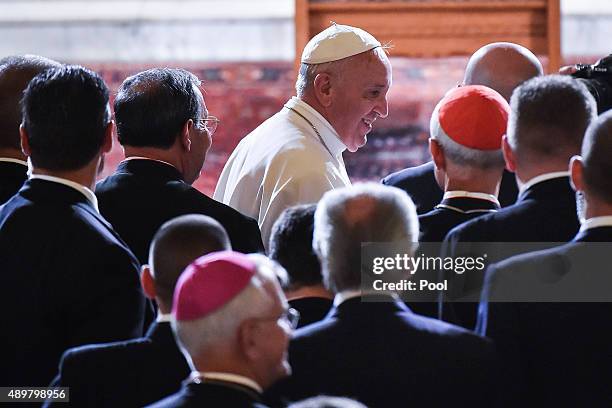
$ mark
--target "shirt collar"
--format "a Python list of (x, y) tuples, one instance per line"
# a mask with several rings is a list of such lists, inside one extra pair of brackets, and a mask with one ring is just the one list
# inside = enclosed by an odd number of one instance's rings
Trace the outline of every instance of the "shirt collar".
[(207, 380), (216, 380), (220, 381), (233, 383), (241, 385), (247, 387), (256, 391), (260, 394), (264, 393), (263, 392), (263, 388), (253, 380), (249, 378), (236, 374), (232, 373), (214, 372), (207, 372), (193, 371), (190, 376), (191, 379), (198, 378), (202, 378), (206, 381)]
[(333, 306), (337, 307), (338, 306), (344, 302), (350, 299), (354, 298), (359, 297), (363, 294), (361, 290), (346, 290), (340, 292), (335, 295), (333, 303)]
[(36, 174), (31, 174), (29, 178), (32, 180), (35, 179), (39, 179), (57, 183), (70, 187), (76, 190), (84, 195), (98, 213), (99, 213), (98, 202), (96, 197), (92, 190), (78, 183), (62, 178), (53, 176)]
[(338, 157), (346, 149), (346, 145), (341, 140), (339, 135), (330, 123), (318, 112), (304, 101), (294, 96), (285, 105), (286, 107), (294, 109), (307, 118), (316, 128), (320, 134), (323, 141), (334, 157)]
[(612, 227), (612, 216), (598, 216), (600, 217), (595, 217), (587, 219), (588, 220), (583, 221), (581, 226), (580, 231), (587, 231), (585, 230), (601, 227)]
[(556, 178), (565, 177), (569, 177), (569, 171), (561, 171), (557, 172), (545, 173), (531, 179), (523, 184), (519, 188), (519, 195), (521, 194), (536, 184)]
[(457, 190), (451, 190), (453, 191), (448, 191), (444, 193), (443, 200), (447, 199), (458, 198), (472, 198), (490, 201), (494, 203), (498, 206), (500, 206), (498, 199), (495, 195), (484, 193), (476, 192), (472, 192)]
[(148, 158), (149, 157), (135, 156), (131, 156), (126, 158), (121, 162), (126, 162), (132, 160), (146, 160), (153, 161), (165, 164), (166, 165), (168, 165), (174, 168), (176, 168), (177, 167), (168, 162), (156, 159)]
[(0, 157), (0, 162), (8, 162), (13, 163), (20, 164), (27, 167), (28, 165), (26, 161), (18, 159), (12, 158)]
[(172, 314), (163, 314), (159, 312), (158, 313), (156, 318), (156, 322), (160, 323), (165, 322), (172, 322), (173, 318)]

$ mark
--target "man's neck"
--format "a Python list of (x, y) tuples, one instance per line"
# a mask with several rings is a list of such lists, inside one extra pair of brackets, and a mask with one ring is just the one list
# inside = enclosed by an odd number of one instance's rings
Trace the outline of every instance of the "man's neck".
[(444, 191), (463, 191), (489, 194), (497, 197), (501, 180), (501, 171), (494, 174), (486, 172), (471, 172), (467, 178), (463, 178), (449, 177), (447, 174)]
[(6, 158), (10, 158), (20, 160), (26, 161), (27, 157), (23, 154), (21, 150), (13, 148), (0, 148), (0, 157)]
[(126, 159), (133, 158), (138, 158), (138, 157), (165, 162), (173, 166), (183, 175), (183, 171), (181, 161), (176, 157), (178, 156), (172, 146), (170, 149), (164, 149), (149, 147), (138, 147), (124, 146), (124, 151)]
[(607, 216), (612, 216), (612, 203), (608, 203), (602, 200), (593, 197), (592, 195), (586, 194), (585, 197), (586, 204), (585, 217), (587, 219), (598, 217)]
[(77, 183), (86, 187), (93, 191), (95, 188), (95, 184), (97, 172), (96, 170), (97, 166), (93, 169), (88, 166), (79, 170), (71, 171), (55, 171), (43, 169), (36, 167), (32, 168), (32, 174), (39, 175), (43, 175), (56, 177), (68, 180)]
[(303, 286), (298, 288), (294, 290), (289, 290), (285, 291), (286, 296), (288, 300), (293, 300), (303, 298), (310, 298), (315, 297), (320, 298), (333, 299), (333, 294), (326, 289), (323, 285), (313, 285), (311, 286)]

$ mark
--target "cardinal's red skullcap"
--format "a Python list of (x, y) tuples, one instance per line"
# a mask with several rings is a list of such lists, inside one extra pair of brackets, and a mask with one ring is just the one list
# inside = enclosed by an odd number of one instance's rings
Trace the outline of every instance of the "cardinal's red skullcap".
[(174, 293), (172, 313), (177, 321), (193, 320), (205, 317), (225, 305), (238, 295), (249, 283), (256, 272), (256, 265), (245, 254), (229, 251), (223, 251), (209, 254), (201, 257), (190, 264), (181, 275), (177, 283)]
[[(435, 112), (432, 121), (437, 119), (440, 125), (438, 129), (443, 131), (449, 138), (461, 145), (470, 148), (480, 150), (496, 150), (501, 148), (502, 137), (506, 132), (509, 110), (509, 106), (506, 100), (498, 93), (492, 89), (479, 85), (471, 85), (456, 88), (447, 93), (438, 105), (437, 118)], [(438, 135), (432, 134), (434, 138)]]

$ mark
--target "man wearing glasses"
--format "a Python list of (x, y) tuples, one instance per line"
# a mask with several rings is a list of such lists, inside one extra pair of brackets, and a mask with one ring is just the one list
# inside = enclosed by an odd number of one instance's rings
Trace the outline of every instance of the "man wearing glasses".
[(189, 379), (185, 382), (181, 391), (157, 403), (152, 407), (184, 407), (199, 406), (222, 407), (262, 407), (260, 394), (278, 380), (290, 374), (291, 369), (287, 360), (287, 348), (292, 331), (297, 325), (299, 314), (290, 308), (277, 280), (277, 276), (287, 274), (278, 264), (259, 254), (245, 255), (229, 251), (207, 254), (193, 262), (180, 277), (175, 288), (172, 311), (173, 319), (172, 324), (175, 335), (193, 370)]
[(263, 251), (263, 245), (256, 221), (227, 206), (213, 200), (190, 186), (199, 176), (219, 120), (209, 115), (200, 88), (200, 82), (195, 75), (182, 69), (156, 68), (136, 74), (126, 79), (119, 88), (114, 104), (118, 138), (124, 149), (126, 159), (120, 163), (115, 173), (97, 185), (96, 190), (101, 212), (111, 223), (137, 256), (141, 263), (146, 263), (151, 240), (155, 232), (165, 222), (180, 215), (195, 213), (207, 215), (215, 219), (227, 230), (233, 249), (245, 253)]

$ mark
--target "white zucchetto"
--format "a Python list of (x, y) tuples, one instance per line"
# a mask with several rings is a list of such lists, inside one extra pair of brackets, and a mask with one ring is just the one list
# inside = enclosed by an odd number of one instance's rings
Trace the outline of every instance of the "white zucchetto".
[(301, 63), (314, 64), (320, 64), (339, 60), (365, 52), (381, 46), (380, 42), (370, 34), (362, 29), (346, 25), (337, 24), (332, 22), (332, 25), (315, 36), (308, 42), (303, 51), (301, 59)]

